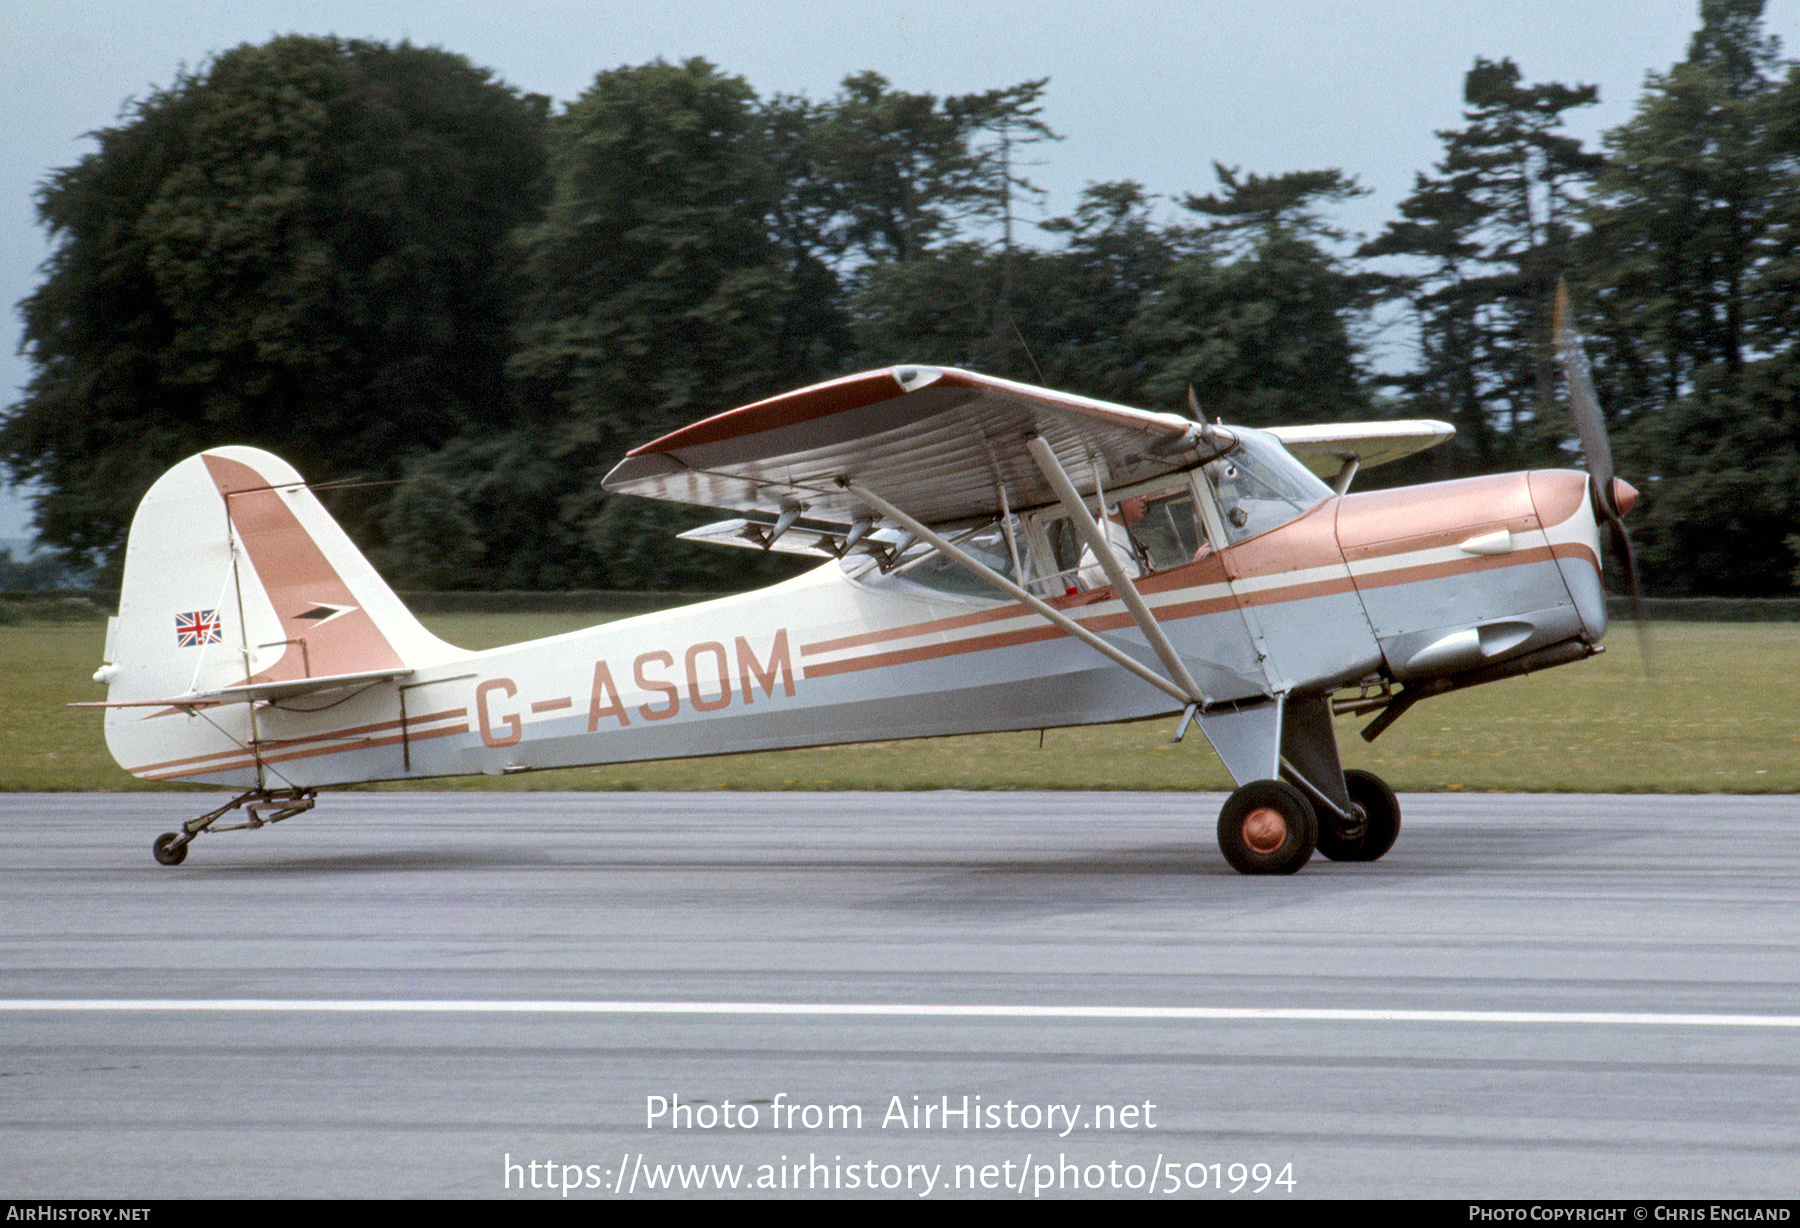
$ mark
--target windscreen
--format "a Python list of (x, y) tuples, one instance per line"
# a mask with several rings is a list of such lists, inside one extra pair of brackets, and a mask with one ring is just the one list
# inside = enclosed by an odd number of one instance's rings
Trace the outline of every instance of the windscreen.
[(1332, 489), (1292, 456), (1273, 437), (1258, 431), (1238, 429), (1239, 446), (1224, 456), (1203, 466), (1203, 472), (1214, 493), (1231, 544), (1268, 531), (1298, 517), (1332, 495)]

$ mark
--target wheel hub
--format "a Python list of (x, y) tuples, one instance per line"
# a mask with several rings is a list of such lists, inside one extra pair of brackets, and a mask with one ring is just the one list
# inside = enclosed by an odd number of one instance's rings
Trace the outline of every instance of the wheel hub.
[(1250, 811), (1243, 821), (1242, 832), (1245, 844), (1252, 850), (1261, 855), (1272, 854), (1280, 848), (1287, 836), (1287, 821), (1279, 811), (1270, 807), (1259, 807)]

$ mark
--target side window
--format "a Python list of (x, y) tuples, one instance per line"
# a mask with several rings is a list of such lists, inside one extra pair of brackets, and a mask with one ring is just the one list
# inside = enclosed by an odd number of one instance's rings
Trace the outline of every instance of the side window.
[[(1129, 497), (1111, 506), (1103, 529), (1119, 561), (1133, 577), (1177, 567), (1198, 557), (1206, 541), (1191, 489), (1163, 495)], [(1036, 519), (1040, 545), (1034, 556), (1034, 589), (1044, 595), (1060, 595), (1107, 586), (1110, 582), (1067, 516), (1041, 513)]]
[[(899, 581), (946, 593), (972, 597), (995, 598), (1002, 595), (984, 579), (932, 548), (921, 543), (908, 547), (901, 558), (883, 571), (869, 555), (848, 556), (841, 562), (847, 575), (863, 583), (877, 585), (893, 581)], [(996, 521), (973, 528), (945, 534), (953, 543), (995, 572), (1017, 582), (1006, 528)], [(1023, 553), (1024, 543), (1019, 541), (1019, 548)], [(1016, 540), (1017, 524), (1013, 526)]]
[[(1059, 597), (1106, 586), (1110, 582), (1066, 514), (1053, 507), (1003, 525), (999, 519), (945, 534), (953, 543), (999, 574), (1043, 597)], [(1133, 577), (1181, 566), (1206, 553), (1207, 534), (1199, 518), (1192, 487), (1184, 487), (1172, 493), (1129, 497), (1111, 506), (1103, 529), (1118, 559)], [(914, 585), (944, 593), (983, 598), (998, 598), (1003, 595), (985, 580), (923, 543), (907, 545), (898, 561), (878, 550), (861, 550), (841, 560), (845, 573), (857, 582), (876, 586), (892, 583)], [(880, 528), (868, 539), (872, 545), (891, 547), (902, 540), (897, 530)], [(1014, 547), (1024, 576), (1015, 573)]]
[(1041, 521), (1042, 538), (1047, 550), (1034, 553), (1034, 590), (1043, 596), (1058, 596), (1076, 593), (1080, 587), (1077, 574), (1083, 549), (1078, 533), (1066, 515), (1045, 516)]
[(1159, 571), (1191, 561), (1195, 558), (1206, 537), (1199, 524), (1192, 494), (1188, 490), (1147, 501), (1145, 514), (1132, 531), (1148, 557), (1152, 570)]

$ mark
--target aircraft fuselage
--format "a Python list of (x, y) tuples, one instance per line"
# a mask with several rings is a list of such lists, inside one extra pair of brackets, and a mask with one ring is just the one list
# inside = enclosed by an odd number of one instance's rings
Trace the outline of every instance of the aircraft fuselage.
[[(539, 769), (942, 735), (1111, 722), (1181, 712), (1182, 705), (1013, 601), (939, 590), (831, 563), (767, 589), (489, 651), (460, 654), (347, 694), (155, 713), (124, 709), (108, 720), (114, 752), (135, 775), (268, 789)], [(1564, 642), (1597, 643), (1605, 628), (1595, 523), (1583, 473), (1535, 472), (1328, 498), (1294, 520), (1202, 557), (1142, 576), (1137, 586), (1210, 704), (1228, 705), (1271, 695), (1312, 695), (1375, 680), (1402, 683), (1482, 668)], [(1047, 601), (1147, 665), (1156, 660), (1123, 604), (1108, 587), (1051, 596)]]

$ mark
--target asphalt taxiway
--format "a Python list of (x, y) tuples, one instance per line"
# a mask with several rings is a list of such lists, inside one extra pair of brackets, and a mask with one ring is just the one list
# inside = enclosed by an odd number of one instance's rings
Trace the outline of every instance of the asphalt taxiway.
[(1800, 1133), (1800, 798), (1407, 795), (1400, 842), (1376, 865), (1313, 862), (1292, 878), (1244, 879), (1227, 869), (1214, 843), (1218, 795), (1095, 793), (700, 794), (343, 793), (279, 827), (200, 837), (178, 869), (152, 862), (151, 838), (210, 804), (211, 794), (0, 796), (10, 855), (0, 873), (0, 1149), (12, 1198), (247, 1196), (545, 1196), (750, 1195), (1657, 1198), (1792, 1198)]

